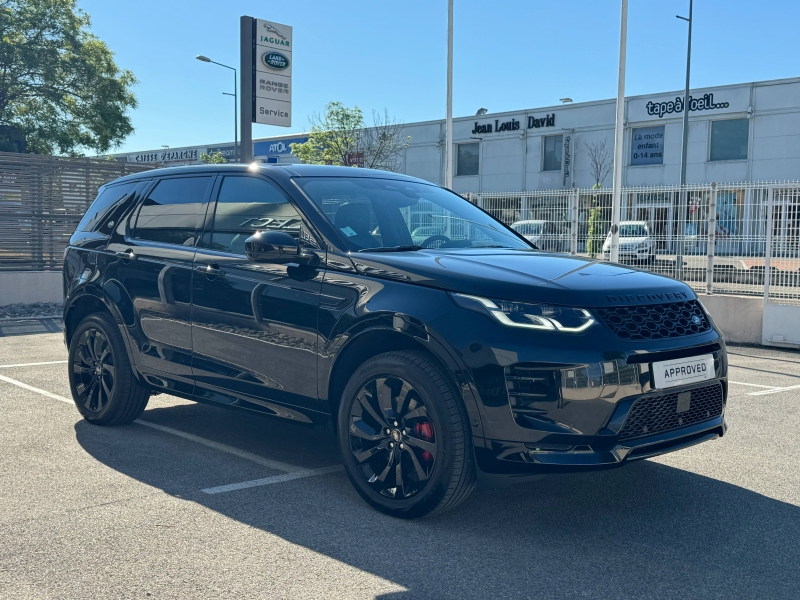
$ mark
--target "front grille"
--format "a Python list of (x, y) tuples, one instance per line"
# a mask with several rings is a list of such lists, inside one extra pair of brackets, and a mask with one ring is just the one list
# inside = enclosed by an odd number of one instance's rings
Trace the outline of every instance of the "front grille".
[[(665, 432), (708, 420), (721, 416), (723, 408), (723, 393), (721, 383), (715, 382), (714, 384), (686, 391), (644, 396), (634, 402), (619, 435), (620, 440), (628, 439)], [(689, 409), (683, 412), (678, 412), (678, 401), (681, 394), (691, 394)], [(685, 396), (680, 399), (685, 404)]]
[(592, 309), (599, 319), (619, 337), (626, 340), (637, 341), (682, 337), (707, 332), (711, 329), (710, 323), (698, 301), (690, 301), (664, 304)]

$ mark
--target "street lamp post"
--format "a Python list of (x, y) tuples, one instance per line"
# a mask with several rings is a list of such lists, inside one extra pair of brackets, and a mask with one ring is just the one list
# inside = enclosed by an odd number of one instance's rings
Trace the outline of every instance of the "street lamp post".
[(676, 18), (688, 21), (687, 63), (686, 68), (686, 79), (684, 95), (683, 108), (682, 150), (681, 161), (679, 202), (678, 213), (679, 229), (677, 238), (676, 261), (676, 278), (682, 280), (684, 275), (683, 262), (685, 247), (685, 234), (688, 206), (688, 193), (685, 189), (687, 164), (689, 115), (690, 108), (689, 104), (691, 48), (692, 30), (692, 16), (693, 0), (689, 0), (689, 14), (688, 18), (676, 14)]
[(609, 256), (611, 262), (617, 262), (619, 258), (619, 226), (621, 214), (621, 199), (624, 121), (625, 85), (626, 61), (627, 29), (628, 0), (622, 0), (621, 7), (620, 42), (618, 72), (618, 89), (617, 94), (612, 184), (611, 242)]
[(453, 182), (453, 145), (452, 122), (452, 90), (453, 68), (453, 0), (448, 0), (448, 27), (447, 42), (448, 46), (447, 55), (447, 77), (446, 120), (445, 151), (445, 187), (451, 190)]
[(234, 151), (234, 162), (239, 162), (238, 133), (238, 101), (237, 94), (238, 86), (236, 69), (227, 65), (214, 61), (203, 55), (197, 55), (196, 59), (203, 62), (212, 63), (225, 68), (232, 70), (234, 75), (234, 94), (223, 92), (224, 95), (234, 96), (234, 128), (235, 132)]

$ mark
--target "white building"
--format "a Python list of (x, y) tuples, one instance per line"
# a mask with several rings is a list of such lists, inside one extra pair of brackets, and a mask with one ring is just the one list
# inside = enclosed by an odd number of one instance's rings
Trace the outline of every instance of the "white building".
[[(458, 118), (454, 120), (454, 190), (460, 192), (515, 191), (575, 187), (584, 188), (594, 186), (587, 146), (605, 141), (611, 156), (616, 102), (612, 99)], [(800, 78), (730, 85), (691, 91), (687, 183), (787, 180), (800, 179)], [(625, 115), (623, 184), (627, 186), (675, 184), (679, 182), (683, 109), (683, 90), (625, 98)], [(404, 134), (412, 137), (408, 147), (402, 154), (401, 171), (440, 184), (444, 183), (444, 120), (406, 124)], [(232, 143), (207, 146), (156, 150), (117, 156), (121, 160), (175, 164), (199, 163), (199, 153), (220, 150), (232, 156)], [(305, 141), (306, 134), (294, 134), (253, 141), (256, 158), (266, 163), (296, 163), (288, 143)], [(602, 184), (610, 186), (610, 174)]]

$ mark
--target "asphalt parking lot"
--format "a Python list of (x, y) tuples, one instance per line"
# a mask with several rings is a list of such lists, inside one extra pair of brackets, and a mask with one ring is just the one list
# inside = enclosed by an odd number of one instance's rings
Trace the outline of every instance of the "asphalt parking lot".
[(452, 513), (416, 522), (401, 522), (374, 512), (362, 502), (341, 471), (335, 441), (322, 433), (161, 395), (154, 397), (139, 422), (116, 428), (95, 427), (84, 422), (70, 402), (62, 335), (15, 329), (0, 344), (0, 598), (799, 598), (800, 584), (800, 352), (730, 346), (731, 394), (728, 405), (729, 433), (722, 439), (609, 472), (552, 477), (503, 490), (478, 491)]

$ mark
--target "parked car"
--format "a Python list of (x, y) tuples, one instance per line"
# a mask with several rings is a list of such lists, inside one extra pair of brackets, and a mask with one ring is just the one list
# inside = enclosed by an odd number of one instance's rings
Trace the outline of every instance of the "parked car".
[(569, 251), (569, 240), (563, 228), (557, 222), (545, 220), (522, 220), (512, 223), (511, 228), (522, 235), (539, 249), (554, 252), (565, 252)]
[[(336, 432), (347, 476), (363, 499), (378, 510), (404, 519), (448, 510), (464, 501), (478, 481), (491, 486), (555, 473), (613, 468), (724, 435), (728, 364), (724, 341), (691, 289), (682, 282), (618, 265), (538, 251), (523, 237), (452, 192), (419, 179), (382, 171), (308, 165), (270, 166), (204, 165), (154, 170), (127, 176), (104, 186), (70, 240), (64, 263), (64, 338), (69, 349), (67, 373), (76, 407), (90, 424), (119, 425), (140, 417), (151, 395), (157, 392)], [(418, 248), (403, 216), (425, 204), (450, 221), (464, 239), (437, 239), (438, 248)]]
[[(625, 221), (620, 223), (619, 236), (619, 260), (645, 261), (651, 264), (655, 263), (656, 243), (651, 233), (649, 224), (645, 221)], [(609, 232), (603, 246), (603, 253), (606, 260), (610, 258), (611, 240), (611, 232)]]
[(411, 233), (412, 242), (416, 245), (420, 245), (422, 244), (434, 236), (440, 236), (444, 231), (444, 227), (440, 225), (427, 225), (415, 228)]

